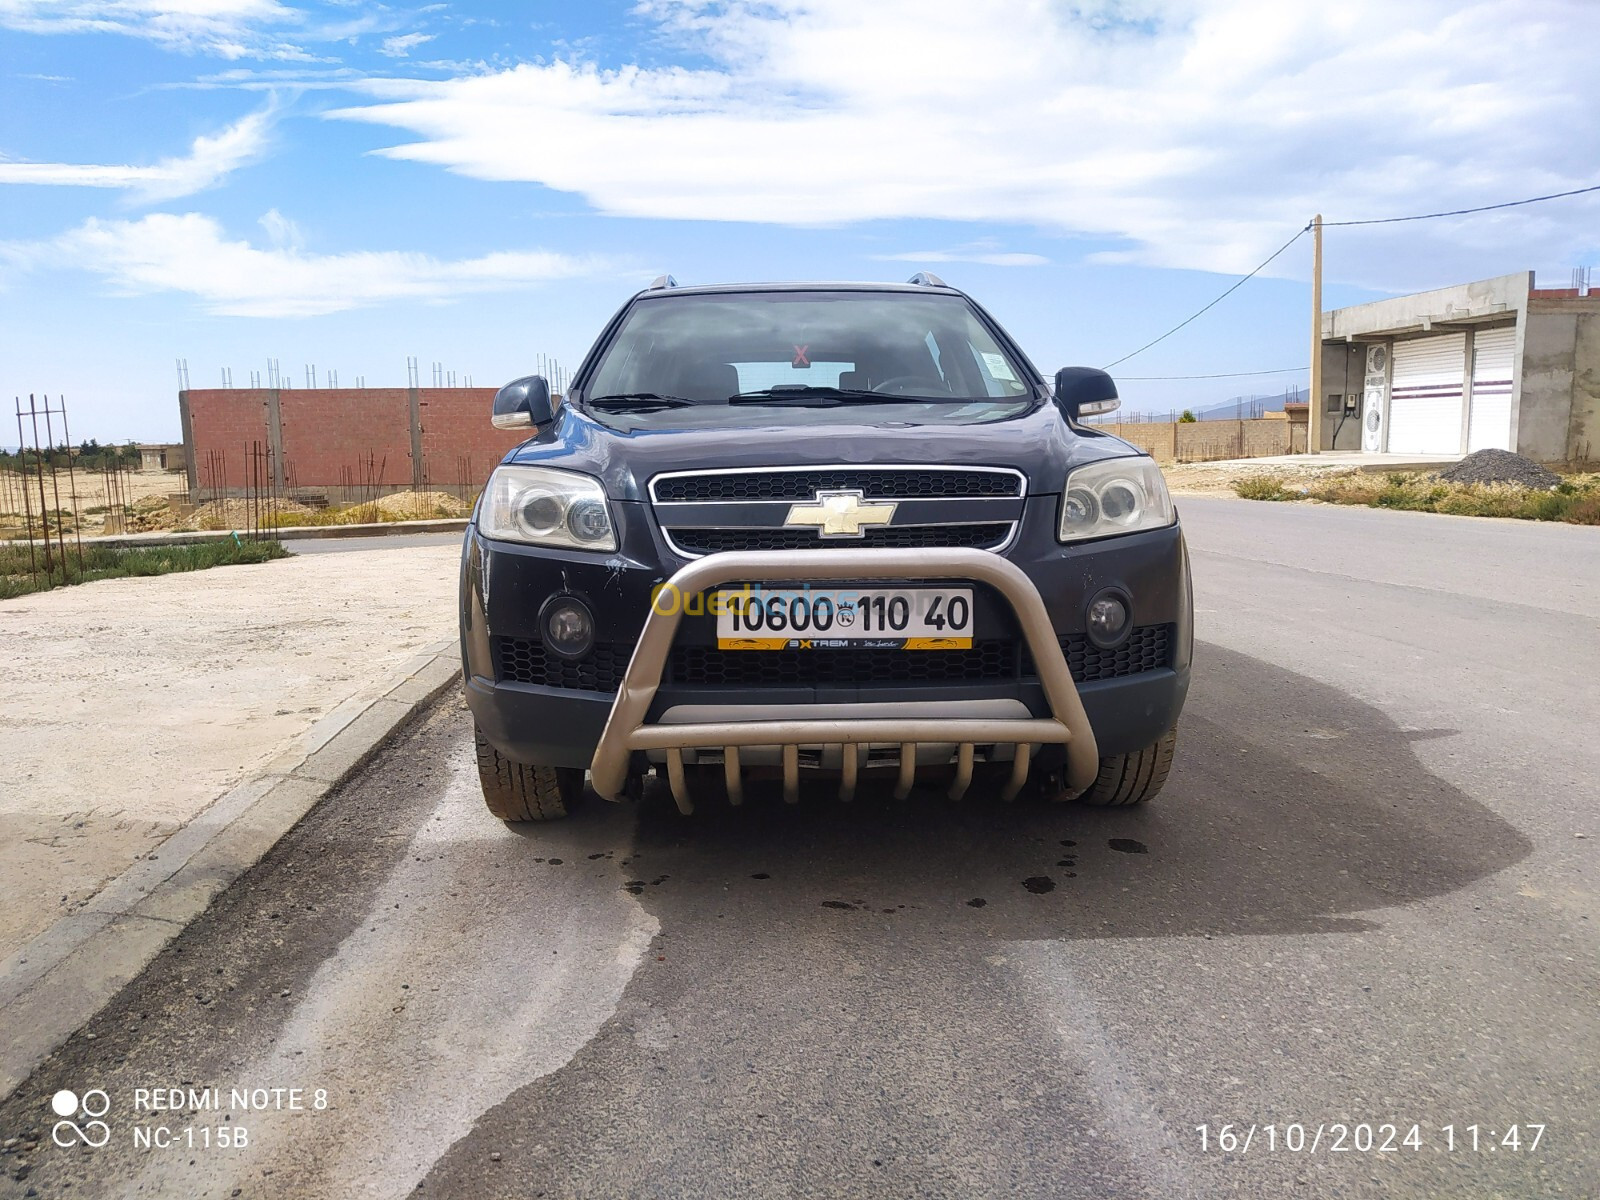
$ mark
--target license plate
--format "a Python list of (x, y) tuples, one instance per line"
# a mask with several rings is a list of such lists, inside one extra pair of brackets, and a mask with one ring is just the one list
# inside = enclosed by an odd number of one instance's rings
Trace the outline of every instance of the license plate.
[(751, 585), (742, 589), (716, 592), (711, 606), (716, 615), (718, 647), (729, 650), (749, 650), (877, 648), (917, 650), (972, 648), (973, 603), (971, 589), (875, 589), (871, 588), (787, 589)]

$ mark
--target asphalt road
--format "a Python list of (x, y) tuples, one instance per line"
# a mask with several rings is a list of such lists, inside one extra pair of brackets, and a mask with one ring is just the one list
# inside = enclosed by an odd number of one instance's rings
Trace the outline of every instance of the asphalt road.
[[(1303, 506), (1184, 499), (1200, 607), (1198, 665), (1172, 782), (1148, 810), (1110, 813), (985, 799), (762, 802), (682, 821), (659, 791), (636, 809), (600, 805), (564, 825), (514, 833), (488, 818), (477, 796), (465, 713), (452, 698), (313, 814), (0, 1109), (0, 1133), (24, 1137), (3, 1160), (0, 1196), (491, 1197), (583, 1196), (1590, 1197), (1600, 1194), (1600, 978), (1596, 928), (1600, 531)], [(300, 1088), (303, 1111), (135, 1112), (135, 1088), (214, 1088)], [(112, 1139), (102, 1150), (50, 1146), (49, 1096), (60, 1087), (106, 1090)], [(164, 1127), (175, 1146), (136, 1149), (138, 1131)], [(242, 1126), (249, 1144), (221, 1150), (215, 1130)]]

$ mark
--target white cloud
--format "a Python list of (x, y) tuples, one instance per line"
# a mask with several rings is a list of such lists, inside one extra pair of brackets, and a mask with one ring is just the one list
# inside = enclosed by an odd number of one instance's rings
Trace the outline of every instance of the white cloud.
[[(606, 68), (578, 61), (531, 64), (446, 81), (374, 80), (361, 85), (371, 100), (332, 115), (407, 130), (416, 139), (383, 152), (485, 180), (532, 182), (581, 195), (599, 211), (624, 216), (816, 225), (916, 217), (1031, 226), (1122, 241), (1125, 260), (1232, 272), (1249, 269), (1320, 208), (1332, 217), (1383, 216), (1493, 202), (1590, 183), (1600, 152), (1592, 47), (1600, 42), (1600, 5), (1588, 0), (1345, 0), (1330, 6), (1270, 0), (987, 0), (643, 0), (638, 10), (709, 68)], [(1593, 245), (1598, 205), (1577, 202), (1488, 221), (1440, 223), (1344, 237), (1329, 259), (1333, 275), (1394, 278), (1398, 244), (1415, 270), (1470, 270), (1475, 254), (1521, 240), (1531, 261), (1558, 261)], [(1303, 269), (1293, 254), (1281, 269)]]
[(66, 267), (100, 274), (117, 294), (132, 296), (178, 292), (198, 298), (207, 311), (223, 315), (276, 318), (315, 316), (394, 301), (439, 302), (470, 294), (524, 289), (548, 281), (595, 273), (610, 268), (602, 260), (542, 251), (500, 252), (469, 259), (442, 260), (420, 253), (388, 251), (317, 255), (301, 251), (299, 229), (275, 210), (261, 220), (276, 244), (268, 250), (227, 238), (219, 223), (204, 214), (152, 214), (136, 221), (91, 220), (48, 241), (0, 243), (0, 260), (19, 272)]
[(164, 159), (152, 166), (0, 162), (0, 184), (8, 183), (129, 189), (148, 203), (183, 197), (215, 185), (236, 169), (259, 159), (266, 150), (276, 109), (271, 106), (251, 114), (214, 135), (203, 135), (195, 139), (187, 157)]
[(262, 216), (258, 223), (266, 233), (271, 244), (275, 249), (299, 251), (304, 248), (305, 238), (298, 224), (273, 208)]
[(385, 38), (379, 52), (390, 57), (400, 58), (407, 57), (412, 49), (433, 40), (436, 35), (417, 33), (412, 33)]
[(228, 58), (255, 56), (287, 58), (309, 57), (297, 47), (266, 32), (272, 28), (295, 27), (303, 21), (302, 13), (275, 0), (0, 0), (0, 27), (34, 33), (114, 33), (144, 38), (172, 50), (213, 54)]
[(1005, 267), (1021, 267), (1047, 265), (1050, 261), (1047, 257), (1033, 253), (1003, 251), (997, 239), (985, 238), (953, 248), (871, 255), (874, 260), (920, 263), (969, 263)]
[(344, 0), (321, 0), (320, 8), (271, 0), (0, 0), (0, 27), (36, 34), (115, 34), (145, 39), (171, 51), (220, 57), (226, 59), (263, 59), (311, 63), (338, 61), (309, 52), (303, 44), (354, 41), (363, 35), (392, 32), (406, 16), (383, 5), (370, 5), (350, 16), (350, 9), (362, 7)]

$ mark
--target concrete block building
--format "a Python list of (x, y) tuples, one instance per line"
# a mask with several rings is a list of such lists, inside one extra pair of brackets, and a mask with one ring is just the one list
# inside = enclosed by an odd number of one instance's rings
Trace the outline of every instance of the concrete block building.
[(1462, 454), (1485, 448), (1509, 449), (1541, 462), (1588, 465), (1600, 458), (1600, 289), (1536, 289), (1532, 272), (1526, 272), (1325, 312), (1322, 317), (1323, 397), (1321, 448), (1418, 455)]

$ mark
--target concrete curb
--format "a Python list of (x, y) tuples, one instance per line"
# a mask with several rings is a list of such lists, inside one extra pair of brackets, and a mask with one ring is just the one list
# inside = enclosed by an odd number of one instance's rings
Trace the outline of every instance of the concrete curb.
[[(284, 541), (463, 532), (469, 523), (467, 517), (344, 525), (287, 527), (275, 531), (278, 539)], [(159, 532), (88, 537), (82, 539), (83, 545), (126, 548), (193, 544), (230, 539), (235, 532), (226, 530), (180, 532)], [(78, 543), (69, 536), (67, 543), (69, 550)], [(21, 545), (25, 539), (15, 539)]]
[(368, 760), (387, 739), (459, 680), (459, 652), (454, 642), (444, 642), (406, 661), (397, 678), (379, 694), (352, 698), (318, 721), (261, 774), (234, 787), (193, 820), (104, 887), (85, 908), (59, 920), (0, 964), (0, 1099), (14, 1091), (47, 1056), (84, 1025), (227, 887), (256, 864), (305, 814)]

